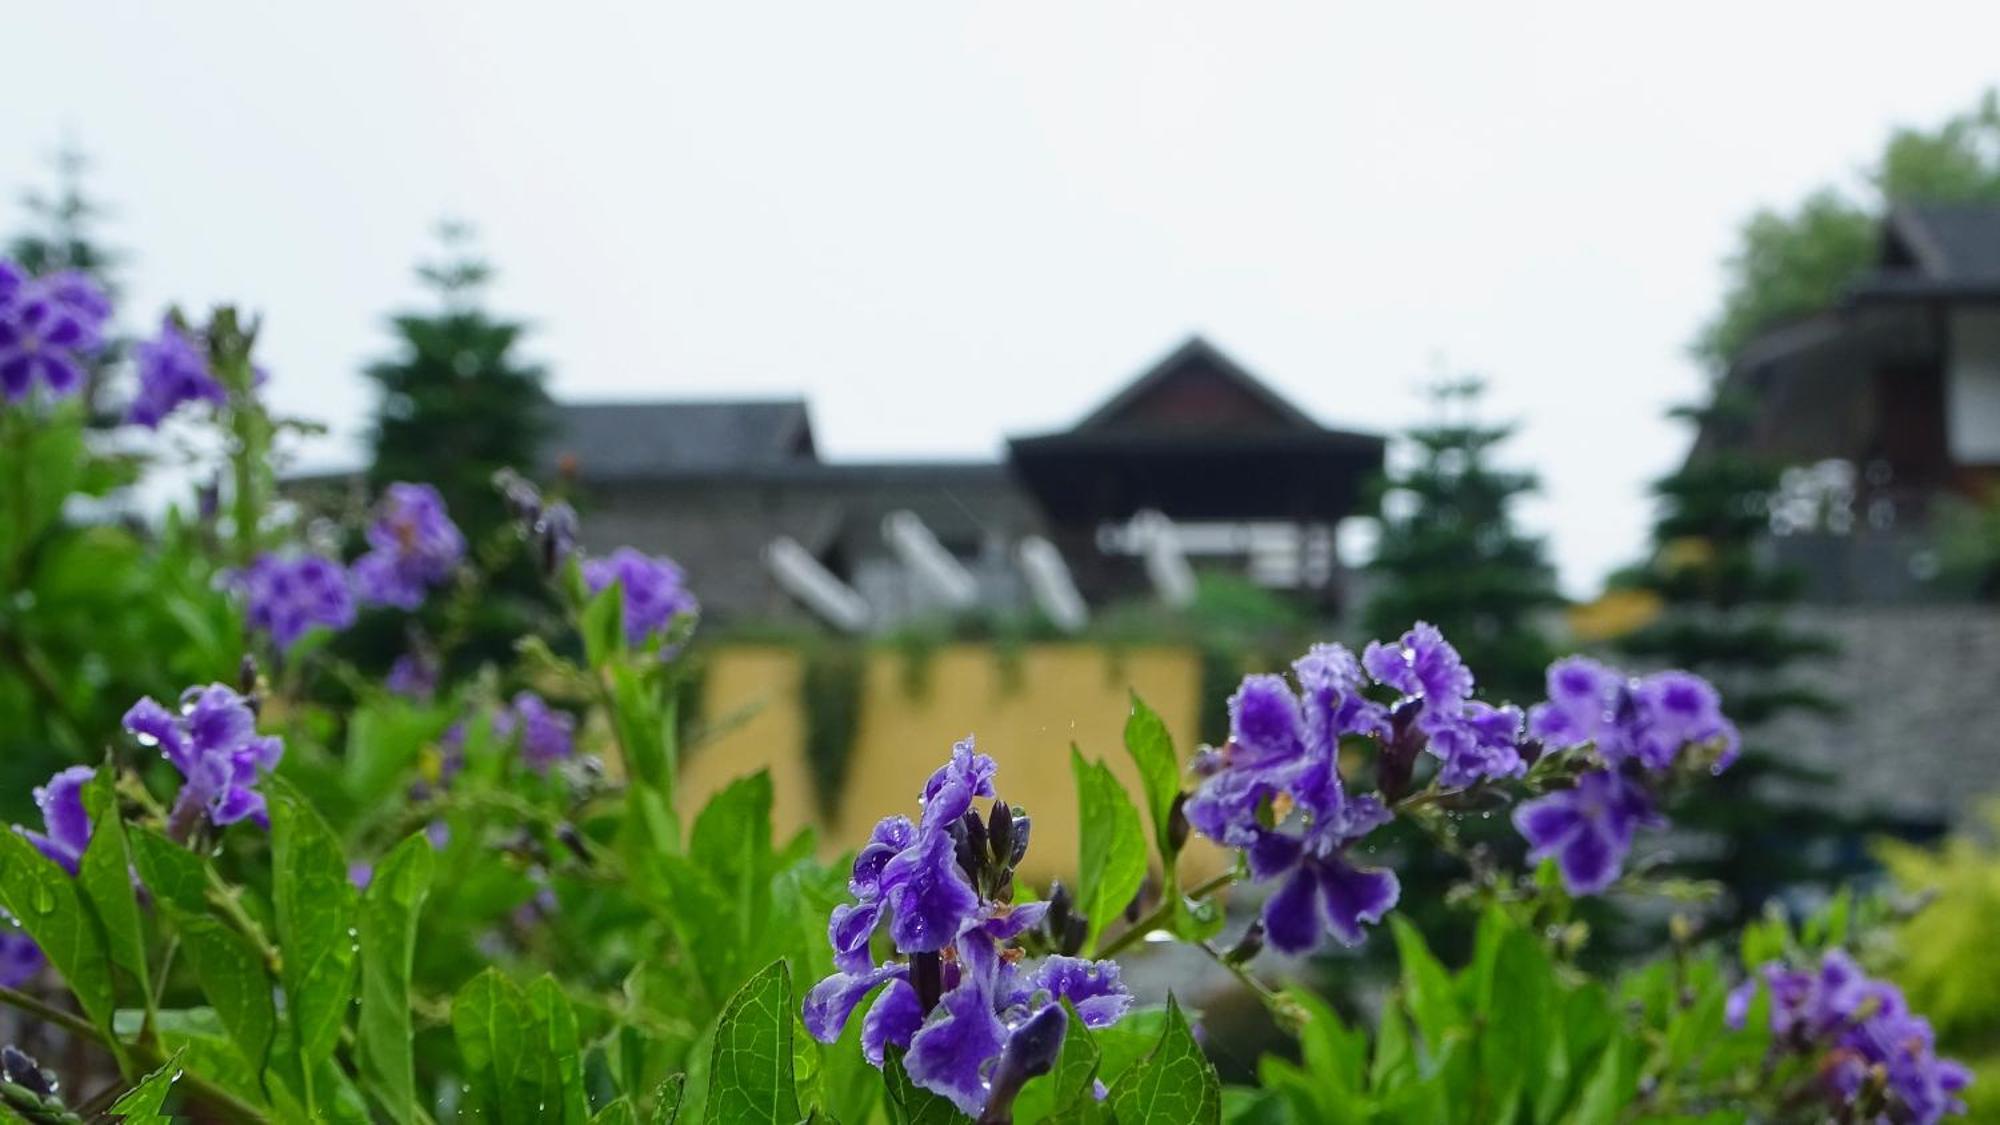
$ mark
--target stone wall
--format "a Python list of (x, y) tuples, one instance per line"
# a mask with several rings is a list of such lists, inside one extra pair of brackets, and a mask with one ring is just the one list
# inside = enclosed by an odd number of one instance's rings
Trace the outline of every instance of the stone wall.
[(2000, 611), (1977, 605), (1811, 607), (1797, 611), (1796, 624), (1826, 634), (1842, 648), (1838, 656), (1809, 665), (1808, 682), (1845, 707), (1842, 714), (1826, 718), (1793, 716), (1774, 724), (1758, 741), (1837, 775), (1835, 798), (1851, 809), (1876, 807), (1914, 818), (1964, 821), (1983, 801), (2000, 797)]

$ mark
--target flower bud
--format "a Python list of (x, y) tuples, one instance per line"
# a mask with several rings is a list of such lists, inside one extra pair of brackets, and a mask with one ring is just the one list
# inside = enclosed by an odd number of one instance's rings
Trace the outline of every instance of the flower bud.
[(41, 1067), (37, 1060), (10, 1044), (0, 1048), (0, 1075), (4, 1080), (33, 1094), (45, 1098), (53, 1095), (56, 1088), (53, 1076)]
[(986, 827), (991, 853), (997, 863), (1007, 867), (1013, 863), (1012, 848), (1013, 817), (1011, 808), (1005, 801), (995, 798)]
[(1224, 959), (1228, 964), (1240, 966), (1255, 958), (1264, 947), (1266, 935), (1262, 919), (1253, 920), (1240, 940), (1224, 954)]
[(1009, 1125), (1013, 1120), (1012, 1106), (1021, 1089), (1028, 1080), (1048, 1073), (1054, 1068), (1065, 1039), (1068, 1023), (1067, 1012), (1058, 1004), (1049, 1004), (1012, 1032), (993, 1075), (987, 1103), (978, 1119), (979, 1125)]
[(1028, 849), (1032, 824), (1031, 816), (1017, 810), (1013, 813), (1012, 840), (1008, 862), (1010, 866), (1017, 867)]
[(1171, 805), (1167, 825), (1167, 842), (1172, 853), (1177, 854), (1185, 845), (1190, 833), (1190, 824), (1185, 812), (1185, 806), (1188, 796), (1186, 792), (1177, 793)]

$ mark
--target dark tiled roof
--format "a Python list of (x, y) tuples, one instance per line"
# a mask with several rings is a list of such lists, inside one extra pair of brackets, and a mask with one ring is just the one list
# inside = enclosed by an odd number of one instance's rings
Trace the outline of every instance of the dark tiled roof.
[(543, 445), (544, 469), (572, 466), (584, 480), (625, 480), (691, 473), (753, 470), (812, 463), (816, 460), (808, 415), (802, 399), (753, 401), (613, 402), (557, 404), (550, 435)]
[[(1899, 206), (1889, 216), (1886, 232), (1885, 273), (1900, 274), (1908, 268), (1927, 281), (1950, 283), (2000, 282), (2000, 206), (1985, 204), (1914, 204)], [(1895, 268), (1902, 260), (1910, 264), (1902, 269)]]

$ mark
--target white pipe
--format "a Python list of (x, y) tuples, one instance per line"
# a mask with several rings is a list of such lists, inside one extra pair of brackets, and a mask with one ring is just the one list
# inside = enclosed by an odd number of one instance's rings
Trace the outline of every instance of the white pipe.
[(955, 610), (965, 610), (974, 607), (979, 599), (976, 579), (939, 542), (916, 514), (907, 510), (898, 510), (883, 517), (882, 532), (885, 540), (920, 584), (926, 588), (947, 606)]
[(1185, 608), (1192, 604), (1196, 595), (1196, 577), (1181, 546), (1179, 536), (1173, 522), (1161, 512), (1148, 510), (1137, 514), (1133, 519), (1135, 530), (1139, 531), (1147, 574), (1162, 602), (1173, 608)]
[(872, 618), (870, 607), (862, 596), (826, 569), (802, 546), (791, 537), (781, 536), (767, 545), (764, 555), (766, 565), (780, 586), (830, 623), (848, 632), (863, 632)]
[(1028, 536), (1021, 541), (1017, 549), (1018, 557), (1032, 594), (1041, 610), (1058, 628), (1067, 633), (1078, 633), (1089, 623), (1088, 609), (1058, 548), (1048, 540), (1039, 536)]

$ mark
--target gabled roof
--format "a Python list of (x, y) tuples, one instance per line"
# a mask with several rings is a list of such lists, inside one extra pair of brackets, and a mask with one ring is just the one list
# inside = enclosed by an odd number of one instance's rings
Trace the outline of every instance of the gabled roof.
[(1909, 267), (1933, 281), (2000, 281), (2000, 207), (1989, 204), (1909, 204), (1896, 207), (1885, 222), (1883, 267), (1890, 272)]
[(1193, 336), (1075, 425), (1071, 433), (1186, 427), (1171, 416), (1174, 406), (1171, 400), (1177, 391), (1207, 395), (1212, 406), (1219, 396), (1237, 405), (1226, 422), (1232, 429), (1289, 430), (1314, 433), (1322, 427), (1199, 335)]
[(585, 480), (635, 479), (692, 473), (762, 469), (817, 462), (806, 404), (798, 398), (754, 401), (602, 402), (560, 404), (554, 407), (550, 434), (544, 442), (542, 459), (546, 468), (572, 469)]

